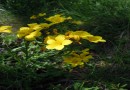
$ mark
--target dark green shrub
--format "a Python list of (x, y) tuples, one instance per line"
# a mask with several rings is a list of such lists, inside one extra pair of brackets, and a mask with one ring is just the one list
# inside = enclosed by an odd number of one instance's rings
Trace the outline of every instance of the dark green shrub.
[(48, 4), (52, 2), (53, 1), (41, 0), (36, 1), (38, 0), (2, 0), (2, 2), (5, 6), (7, 8), (18, 14), (23, 15), (30, 15), (41, 12), (42, 10), (47, 11), (48, 9), (46, 8), (50, 5)]
[(85, 23), (81, 28), (85, 29), (94, 34), (96, 34), (100, 35), (109, 40), (115, 40), (119, 38), (123, 31), (123, 33), (128, 31), (129, 26), (130, 6), (130, 0), (79, 0), (75, 2), (74, 0), (69, 0), (64, 1), (58, 0), (59, 5), (63, 8), (62, 9), (61, 11), (66, 12), (68, 14), (73, 16), (73, 18), (78, 18), (76, 19), (81, 20), (85, 22)]

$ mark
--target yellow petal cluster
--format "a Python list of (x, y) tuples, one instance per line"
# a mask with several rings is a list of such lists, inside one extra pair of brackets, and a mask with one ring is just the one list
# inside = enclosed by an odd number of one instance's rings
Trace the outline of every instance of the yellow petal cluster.
[(70, 17), (66, 17), (68, 18), (63, 17), (59, 14), (57, 14), (48, 18), (45, 18), (46, 21), (49, 21), (54, 24), (60, 23), (65, 21), (66, 20), (73, 19)]
[(34, 30), (28, 27), (21, 27), (19, 31), (17, 33), (18, 38), (22, 38), (27, 35), (28, 35), (32, 32), (34, 31)]
[(92, 55), (89, 55), (91, 54), (87, 51), (90, 49), (84, 49), (86, 50), (81, 50), (83, 51), (79, 54), (75, 53), (77, 52), (73, 52), (72, 51), (71, 56), (62, 58), (64, 59), (64, 63), (70, 64), (72, 67), (82, 66), (85, 64), (83, 63), (89, 62), (89, 59), (92, 59)]
[(85, 39), (89, 40), (91, 42), (95, 43), (102, 42), (106, 42), (106, 40), (105, 40), (100, 36), (90, 36)]
[(27, 23), (28, 27), (21, 27), (17, 34), (18, 38), (24, 38), (29, 41), (35, 40), (35, 38), (41, 36), (41, 31), (40, 33), (41, 30), (49, 28), (51, 25), (52, 24), (43, 23), (37, 24), (39, 23), (30, 23), (32, 24), (28, 24)]
[(43, 29), (40, 24), (34, 23), (29, 24), (27, 25), (31, 28), (29, 29), (38, 30), (39, 31)]
[(52, 24), (44, 23), (40, 23), (39, 25), (43, 28), (41, 29), (46, 29), (50, 27), (51, 25), (52, 27)]
[(12, 31), (12, 26), (0, 26), (0, 33), (11, 33)]
[(82, 59), (75, 57), (77, 58), (73, 57), (65, 57), (64, 59), (64, 63), (70, 64), (72, 67), (83, 66), (85, 64), (80, 60)]
[(67, 38), (71, 39), (69, 38), (71, 38), (78, 41), (81, 39), (85, 39), (91, 42), (95, 43), (102, 42), (106, 42), (106, 40), (105, 40), (100, 36), (95, 36), (85, 31), (70, 31), (65, 34)]
[(25, 38), (27, 41), (31, 41), (36, 39), (34, 38), (41, 36), (41, 32), (37, 31), (33, 31), (35, 32), (31, 32), (29, 35), (25, 36)]
[(47, 39), (45, 40), (47, 44), (46, 48), (48, 49), (52, 49), (61, 50), (63, 49), (65, 45), (68, 45), (72, 43), (72, 41), (65, 38), (65, 35), (60, 35), (62, 34), (59, 35), (54, 37), (50, 36), (52, 37), (47, 37)]
[(34, 38), (41, 36), (41, 31), (40, 33), (41, 27), (40, 29), (37, 25), (36, 27), (21, 27), (17, 34), (18, 38), (25, 38), (27, 41), (31, 41), (36, 39)]
[(94, 36), (89, 33), (85, 31), (70, 31), (66, 33), (66, 35), (69, 39), (70, 38), (77, 40), (77, 41), (81, 39), (80, 38), (84, 39), (90, 36)]
[(31, 29), (35, 30), (39, 30), (40, 32), (40, 30), (49, 28), (52, 24), (44, 23), (39, 23), (41, 24), (35, 23), (30, 23), (32, 24), (27, 24)]

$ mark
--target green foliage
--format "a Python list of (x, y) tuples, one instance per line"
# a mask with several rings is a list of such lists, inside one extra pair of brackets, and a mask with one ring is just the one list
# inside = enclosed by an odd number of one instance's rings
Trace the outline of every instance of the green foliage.
[(129, 26), (130, 14), (130, 0), (79, 0), (75, 2), (74, 0), (64, 1), (58, 0), (59, 5), (62, 7), (61, 11), (73, 16), (73, 17), (85, 22), (85, 23), (86, 24), (79, 28), (81, 28), (85, 29), (93, 33), (93, 34), (97, 34), (102, 35), (105, 39), (113, 41), (116, 41), (118, 39), (122, 32), (127, 31), (129, 30)]
[(37, 13), (44, 9), (44, 11), (47, 11), (48, 9), (47, 10), (49, 2), (50, 2), (52, 1), (40, 0), (39, 1), (33, 0), (3, 0), (2, 3), (2, 5), (3, 3), (5, 7), (14, 12), (21, 15), (32, 15), (33, 13)]
[[(48, 81), (58, 77), (63, 76), (63, 72), (62, 69), (58, 69), (59, 67), (56, 63), (56, 62), (60, 62), (58, 57), (57, 59), (56, 56), (59, 53), (55, 51), (49, 51), (45, 52), (40, 50), (42, 49), (38, 46), (42, 44), (41, 43), (35, 41), (29, 44), (28, 49), (26, 47), (26, 43), (28, 42), (25, 42), (19, 39), (16, 39), (15, 36), (6, 34), (1, 34), (0, 38), (1, 40), (0, 45), (1, 43), (0, 52), (0, 80), (0, 89), (4, 90), (11, 89), (15, 90), (16, 89), (20, 89), (24, 88), (25, 89), (30, 90), (33, 88), (40, 88), (40, 89), (42, 88), (38, 85), (37, 84), (42, 82), (43, 78), (44, 79), (43, 83), (47, 84), (46, 85), (42, 85), (44, 89), (45, 87), (47, 88), (49, 87), (47, 83), (48, 83)], [(28, 50), (28, 56), (25, 54), (27, 54), (26, 50)], [(55, 60), (56, 59), (58, 60)], [(35, 86), (36, 85), (38, 86)], [(32, 86), (34, 87), (31, 87)]]
[[(97, 59), (94, 60), (96, 61), (91, 61), (91, 63), (87, 65), (87, 67), (81, 69), (77, 68), (74, 69), (70, 71), (67, 71), (71, 69), (61, 67), (61, 62), (59, 56), (60, 54), (64, 52), (58, 52), (54, 50), (48, 51), (41, 51), (41, 48), (39, 48), (39, 45), (42, 46), (41, 42), (35, 41), (29, 44), (28, 51), (29, 51), (28, 56), (29, 56), (28, 60), (25, 60), (26, 54), (25, 56), (24, 50), (26, 50), (25, 43), (27, 43), (20, 40), (16, 40), (14, 36), (6, 35), (7, 37), (4, 37), (5, 35), (1, 35), (1, 44), (5, 47), (1, 47), (0, 58), (0, 80), (0, 85), (2, 86), (0, 89), (6, 90), (9, 89), (14, 89), (12, 90), (19, 89), (25, 89), (29, 90), (36, 89), (43, 90), (41, 89), (54, 90), (102, 90), (106, 89), (111, 90), (127, 90), (124, 88), (128, 87), (124, 84), (129, 81), (129, 73), (126, 73), (127, 69), (119, 67), (115, 67), (115, 65), (109, 67), (109, 63), (105, 66), (99, 63), (100, 59), (106, 59), (108, 58), (103, 58), (101, 57)], [(122, 78), (118, 78), (119, 74)], [(111, 66), (111, 62), (109, 60), (110, 64)], [(128, 71), (129, 70), (128, 68), (130, 67), (127, 67)], [(128, 78), (125, 78), (126, 75)]]

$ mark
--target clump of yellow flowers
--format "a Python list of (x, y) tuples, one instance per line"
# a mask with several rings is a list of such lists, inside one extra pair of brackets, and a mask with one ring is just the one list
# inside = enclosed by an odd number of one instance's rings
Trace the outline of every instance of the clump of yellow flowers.
[(12, 31), (12, 26), (0, 26), (0, 33), (11, 33)]
[(89, 59), (92, 59), (92, 55), (90, 55), (89, 50), (90, 49), (86, 49), (82, 50), (79, 54), (77, 52), (73, 51), (71, 52), (70, 56), (67, 57), (63, 57), (64, 61), (64, 63), (66, 63), (72, 65), (72, 67), (81, 66), (82, 67), (85, 65), (83, 64), (89, 62)]
[[(37, 24), (39, 23), (32, 23), (27, 25), (29, 26), (25, 27), (21, 27), (17, 33), (18, 38), (25, 38), (25, 40), (30, 41), (34, 40), (38, 37), (41, 36), (41, 31), (44, 30), (45, 30), (51, 26), (52, 26), (56, 24), (64, 22), (66, 20), (72, 19), (70, 17), (66, 17), (66, 18), (60, 15), (61, 14), (56, 14), (58, 15), (51, 16), (47, 18), (44, 18), (45, 20), (51, 22), (49, 23), (43, 23)], [(38, 16), (42, 16), (47, 15), (45, 13), (41, 14), (43, 13), (39, 13)]]
[[(53, 32), (54, 35), (50, 35), (50, 32), (48, 31), (50, 28), (50, 27), (68, 20), (69, 20), (73, 19), (70, 17), (64, 17), (64, 16), (60, 14), (56, 14), (56, 15), (48, 17), (49, 18), (44, 18), (46, 22), (44, 23), (31, 23), (26, 25), (28, 26), (24, 27), (21, 27), (17, 32), (17, 37), (21, 39), (24, 39), (28, 41), (32, 41), (37, 39), (39, 37), (43, 35), (44, 37), (44, 34), (42, 34), (42, 31), (45, 31), (48, 36), (44, 38), (44, 42), (46, 46), (45, 45), (46, 49), (64, 50), (62, 49), (66, 48), (64, 47), (71, 44), (75, 42), (80, 42), (81, 39), (87, 40), (87, 41), (95, 43), (102, 42), (107, 42), (100, 36), (95, 36), (86, 31), (82, 30), (75, 30), (77, 31), (70, 30), (66, 32), (59, 33), (57, 29), (53, 28), (52, 32)], [(89, 49), (84, 49), (86, 50), (83, 50), (79, 53), (72, 51), (72, 52), (69, 56), (63, 57), (64, 63), (68, 63), (69, 64), (73, 67), (82, 66), (92, 58), (92, 56), (89, 52)], [(0, 28), (0, 32), (10, 33), (12, 32), (11, 29), (13, 27), (9, 26), (1, 26)], [(34, 15), (29, 18), (31, 19), (35, 19), (39, 17), (42, 17), (46, 15), (46, 13), (39, 13), (38, 15)], [(81, 24), (80, 20), (79, 22), (78, 20), (78, 24)]]
[(65, 35), (58, 34), (60, 35), (55, 36), (57, 35), (53, 36), (48, 36), (45, 40), (46, 44), (47, 44), (46, 48), (48, 49), (52, 49), (61, 50), (63, 49), (65, 45), (69, 45), (72, 44), (72, 43), (74, 40), (79, 41), (80, 39), (84, 39), (94, 43), (103, 42), (107, 42), (103, 39), (102, 38), (101, 36), (95, 36), (85, 31), (74, 31), (76, 32), (72, 31), (69, 31), (68, 33), (67, 31)]
[[(84, 39), (94, 43), (102, 42), (106, 42), (107, 41), (101, 38), (103, 37), (99, 36), (95, 36), (85, 31), (81, 30), (77, 31), (69, 31), (64, 34), (66, 35), (61, 35), (61, 34), (53, 36), (48, 36), (45, 41), (47, 45), (46, 46), (47, 49), (52, 49), (61, 50), (66, 46), (64, 45), (69, 45), (73, 43), (73, 41), (78, 41), (78, 42), (82, 39)], [(79, 54), (73, 51), (70, 56), (63, 57), (64, 61), (64, 63), (70, 64), (72, 67), (76, 67), (79, 66), (83, 67), (85, 63), (89, 62), (89, 59), (92, 59), (92, 55), (90, 55), (89, 50), (90, 49), (84, 49), (86, 50), (81, 50), (83, 51)]]

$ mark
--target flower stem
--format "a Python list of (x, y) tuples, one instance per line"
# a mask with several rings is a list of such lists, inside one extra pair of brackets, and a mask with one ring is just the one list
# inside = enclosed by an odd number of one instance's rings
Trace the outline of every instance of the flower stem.
[(29, 57), (28, 52), (29, 42), (27, 41), (25, 41), (25, 56), (26, 54), (25, 59), (27, 61)]

